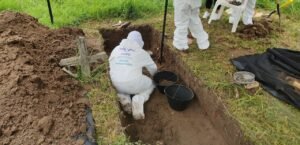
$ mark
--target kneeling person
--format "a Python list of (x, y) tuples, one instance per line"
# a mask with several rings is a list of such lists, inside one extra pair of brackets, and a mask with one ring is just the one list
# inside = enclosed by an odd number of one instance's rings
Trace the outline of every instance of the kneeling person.
[[(152, 80), (148, 77), (144, 75), (142, 70), (144, 66), (149, 72), (153, 76), (157, 71), (157, 67), (155, 63), (152, 59), (150, 55), (143, 49), (144, 43), (142, 37), (140, 33), (136, 31), (131, 31), (128, 35), (127, 39), (123, 39), (119, 46), (118, 46), (113, 50), (109, 59), (110, 70), (110, 74), (111, 80), (114, 86), (117, 90), (119, 99), (122, 106), (124, 110), (130, 114), (132, 113), (135, 120), (146, 118), (145, 117), (143, 104), (149, 99), (150, 95), (155, 87)], [(131, 101), (130, 95), (134, 95)]]

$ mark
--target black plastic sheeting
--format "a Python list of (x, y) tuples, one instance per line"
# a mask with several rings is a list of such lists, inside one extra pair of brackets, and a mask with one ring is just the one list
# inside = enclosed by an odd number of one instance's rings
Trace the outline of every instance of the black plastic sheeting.
[(300, 51), (294, 51), (286, 49), (276, 48), (272, 49), (267, 49), (266, 53), (239, 57), (232, 60), (233, 65), (240, 71), (246, 71), (254, 73), (257, 81), (261, 83), (262, 87), (266, 90), (272, 95), (281, 100), (296, 107), (296, 108), (300, 109), (300, 89), (291, 84), (292, 81), (299, 81), (300, 77)]
[(84, 140), (84, 144), (82, 145), (98, 145), (96, 140), (95, 138), (96, 136), (95, 129), (96, 131), (95, 124), (92, 114), (92, 111), (88, 106), (85, 111), (86, 111), (86, 117), (87, 129), (85, 133), (82, 133), (76, 136), (75, 135), (75, 140)]
[(86, 113), (87, 117), (86, 115), (87, 127), (87, 131), (86, 133), (84, 145), (98, 145), (95, 138), (96, 135), (95, 130), (96, 130), (95, 127), (95, 123), (93, 117), (92, 112), (93, 111), (89, 108), (86, 109)]

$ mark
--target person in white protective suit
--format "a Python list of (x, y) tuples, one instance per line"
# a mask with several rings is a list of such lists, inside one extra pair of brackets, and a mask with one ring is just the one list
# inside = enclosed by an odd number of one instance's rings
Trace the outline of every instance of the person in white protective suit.
[[(248, 0), (248, 2), (246, 6), (246, 10), (245, 8), (242, 19), (244, 25), (252, 25), (253, 23), (253, 17), (255, 12), (256, 0)], [(238, 14), (238, 13), (233, 10), (231, 16), (229, 18), (229, 22), (232, 23), (234, 22), (234, 20)]]
[[(145, 118), (143, 105), (149, 98), (155, 86), (152, 80), (148, 77), (144, 75), (142, 70), (144, 66), (152, 76), (157, 72), (157, 67), (155, 63), (152, 59), (149, 53), (143, 49), (144, 43), (142, 37), (140, 33), (136, 31), (131, 31), (128, 35), (127, 39), (123, 39), (119, 45), (113, 50), (109, 58), (110, 74), (111, 80), (118, 93), (119, 100), (124, 110), (125, 111), (130, 114), (132, 113), (133, 116), (136, 120)], [(134, 95), (132, 99), (131, 99), (130, 95)]]
[(175, 13), (174, 14), (175, 24), (176, 28), (174, 33), (173, 44), (174, 47), (180, 50), (186, 50), (189, 48), (188, 43), (188, 28), (195, 39), (196, 37), (198, 48), (203, 50), (209, 48), (210, 43), (209, 42), (208, 35), (203, 28), (203, 26), (201, 20), (199, 16), (199, 9), (201, 5), (201, 0), (173, 0)]

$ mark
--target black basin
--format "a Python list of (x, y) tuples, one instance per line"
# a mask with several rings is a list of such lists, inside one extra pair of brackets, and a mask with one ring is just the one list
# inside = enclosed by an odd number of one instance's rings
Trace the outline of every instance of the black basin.
[(166, 88), (165, 89), (165, 94), (168, 98), (169, 106), (170, 104), (171, 108), (177, 111), (182, 111), (186, 109), (188, 105), (192, 100), (194, 98), (194, 94), (192, 90), (191, 89), (186, 87), (182, 85), (175, 84), (170, 86)]
[(164, 94), (164, 92), (165, 88), (174, 84), (178, 81), (178, 77), (175, 73), (168, 71), (161, 71), (157, 73), (156, 73), (153, 78), (154, 82), (155, 82), (156, 86), (160, 92)]

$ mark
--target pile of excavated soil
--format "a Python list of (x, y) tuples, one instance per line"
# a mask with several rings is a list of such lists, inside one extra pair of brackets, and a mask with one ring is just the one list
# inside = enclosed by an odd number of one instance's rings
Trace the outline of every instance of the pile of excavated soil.
[(258, 21), (254, 21), (254, 24), (252, 25), (247, 25), (242, 28), (239, 30), (238, 31), (238, 35), (242, 38), (248, 39), (263, 38), (267, 37), (274, 29), (271, 22), (267, 20), (263, 19), (262, 19)]
[(86, 132), (85, 108), (88, 102), (83, 96), (85, 91), (79, 86), (78, 82), (72, 79), (62, 71), (58, 64), (61, 59), (75, 55), (76, 39), (79, 35), (83, 35), (82, 30), (67, 28), (63, 29), (53, 30), (39, 24), (35, 18), (24, 14), (9, 12), (4, 12), (0, 14), (0, 106), (0, 145), (36, 145), (41, 144), (45, 145), (49, 144), (64, 145), (84, 144), (76, 138)]

